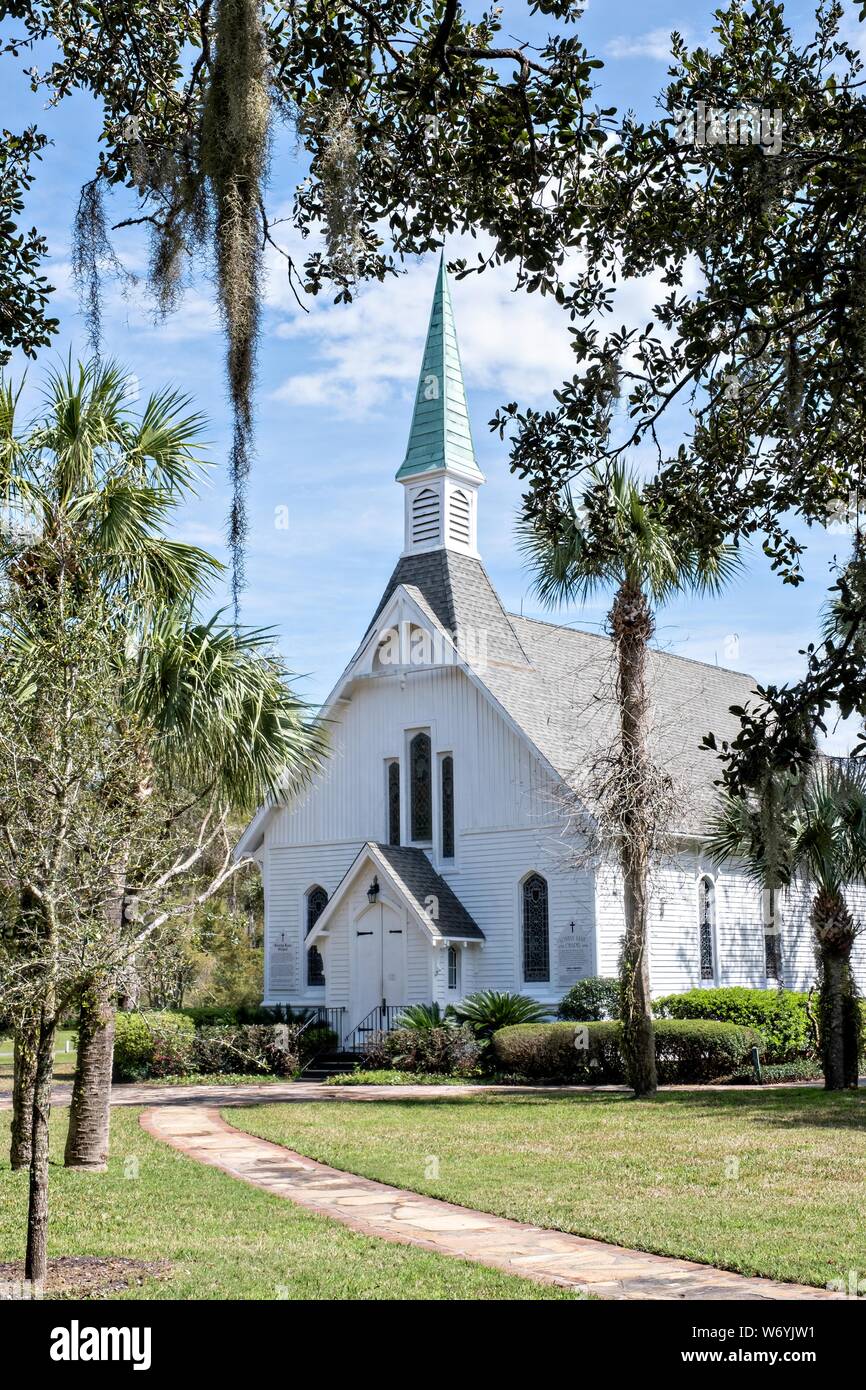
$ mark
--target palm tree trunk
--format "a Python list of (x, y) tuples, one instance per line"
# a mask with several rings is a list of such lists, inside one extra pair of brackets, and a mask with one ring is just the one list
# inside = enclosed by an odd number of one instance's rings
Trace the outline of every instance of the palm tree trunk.
[(110, 980), (104, 974), (90, 980), (80, 1001), (78, 1051), (64, 1161), (66, 1167), (98, 1171), (106, 1169), (109, 1149), (109, 1129), (115, 1010), (114, 995)]
[(38, 1021), (27, 1020), (16, 1032), (14, 1038), (14, 1072), (10, 1154), (10, 1164), (13, 1171), (25, 1169), (30, 1165), (32, 1146), (32, 1118), (39, 1030)]
[(31, 1153), (25, 1278), (38, 1287), (44, 1286), (47, 1269), (49, 1147), (49, 1126), (56, 1029), (56, 1019), (54, 989), (50, 987), (44, 1000), (40, 1018), (32, 1110)]
[(821, 981), (820, 1002), (820, 1026), (822, 1059), (826, 1090), (840, 1090), (846, 1087), (846, 999), (850, 977), (850, 954), (856, 932), (853, 919), (841, 894), (822, 889), (815, 896), (812, 906), (812, 922)]
[(620, 719), (621, 797), (621, 864), (623, 875), (625, 930), (621, 963), (622, 1046), (627, 1079), (638, 1097), (657, 1091), (654, 1033), (651, 1010), (648, 953), (648, 871), (650, 851), (651, 817), (649, 780), (647, 654), (654, 623), (645, 595), (638, 586), (625, 581), (620, 587), (611, 610), (610, 623), (618, 657), (617, 694)]

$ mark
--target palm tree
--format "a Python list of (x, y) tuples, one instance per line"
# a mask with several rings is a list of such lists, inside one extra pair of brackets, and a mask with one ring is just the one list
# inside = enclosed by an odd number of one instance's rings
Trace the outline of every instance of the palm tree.
[[(167, 537), (163, 531), (178, 503), (192, 493), (205, 468), (200, 456), (202, 417), (187, 412), (188, 400), (168, 390), (151, 397), (138, 418), (129, 411), (127, 379), (117, 366), (93, 363), (50, 373), (45, 413), (22, 437), (15, 434), (16, 397), (7, 383), (0, 388), (0, 498), (8, 516), (22, 520), (18, 543), (8, 548), (5, 567), (8, 579), (25, 591), (35, 574), (44, 599), (46, 577), (61, 573), (83, 592), (94, 587), (112, 599), (111, 611), (123, 625), (124, 669), (119, 673), (129, 711), (124, 735), (140, 749), (140, 796), (146, 800), (161, 777), (188, 788), (193, 802), (206, 791), (223, 809), (243, 813), (278, 792), (284, 780), (309, 776), (322, 750), (321, 731), (310, 725), (265, 632), (244, 632), (197, 618), (197, 608), (223, 567), (205, 551)], [(65, 1158), (71, 1166), (102, 1167), (106, 1162), (116, 980), (103, 971), (85, 983), (81, 1001), (78, 1057)], [(109, 914), (118, 933), (124, 925), (130, 845), (118, 857)], [(25, 1062), (35, 1065), (35, 1045), (24, 1038), (18, 1087), (23, 1107), (32, 1091)], [(17, 1167), (29, 1161), (29, 1126), (18, 1123), (13, 1161)]]
[(654, 632), (654, 609), (680, 592), (717, 593), (740, 564), (735, 549), (720, 539), (709, 517), (699, 515), (689, 535), (671, 527), (661, 504), (649, 500), (634, 477), (617, 465), (605, 479), (595, 472), (580, 510), (567, 490), (545, 515), (525, 520), (521, 526), (522, 546), (534, 572), (534, 590), (546, 605), (585, 601), (601, 590), (615, 589), (608, 620), (617, 660), (616, 694), (619, 720), (617, 747), (620, 838), (618, 849), (623, 880), (625, 927), (620, 969), (624, 1060), (629, 1081), (638, 1096), (654, 1093), (657, 1085), (647, 952), (648, 876), (653, 835), (654, 778), (649, 743), (648, 647)]
[(735, 857), (762, 888), (772, 881), (786, 888), (801, 874), (813, 885), (811, 919), (820, 987), (820, 1028), (825, 1087), (833, 1091), (858, 1083), (861, 1032), (860, 1008), (850, 963), (853, 944), (859, 929), (845, 901), (845, 886), (866, 881), (866, 769), (824, 760), (813, 765), (802, 778), (781, 778), (775, 801), (776, 811), (771, 835), (758, 799), (724, 794), (707, 840), (707, 849), (717, 863)]

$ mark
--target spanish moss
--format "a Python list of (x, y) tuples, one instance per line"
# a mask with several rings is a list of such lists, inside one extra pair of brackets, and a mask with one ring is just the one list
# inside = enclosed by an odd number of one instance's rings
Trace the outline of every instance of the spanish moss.
[(325, 230), (329, 258), (333, 273), (342, 280), (351, 281), (356, 278), (364, 247), (358, 216), (359, 148), (358, 134), (345, 98), (336, 98), (329, 112), (320, 167)]
[(98, 175), (82, 187), (73, 226), (72, 245), (72, 270), (74, 282), (83, 313), (89, 346), (95, 358), (100, 358), (102, 342), (101, 277), (102, 268), (107, 267), (128, 283), (136, 278), (122, 266), (115, 253), (109, 236), (102, 194), (102, 178)]
[(246, 492), (253, 442), (252, 399), (259, 331), (262, 270), (261, 188), (266, 166), (270, 109), (267, 61), (259, 0), (220, 0), (215, 37), (215, 59), (204, 115), (202, 135), (202, 168), (209, 181), (214, 213), (215, 253), (219, 307), (227, 339), (227, 380), (234, 418), (230, 468), (232, 499), (227, 538), (232, 556), (232, 587), (236, 620), (244, 581), (244, 551), (247, 532)]

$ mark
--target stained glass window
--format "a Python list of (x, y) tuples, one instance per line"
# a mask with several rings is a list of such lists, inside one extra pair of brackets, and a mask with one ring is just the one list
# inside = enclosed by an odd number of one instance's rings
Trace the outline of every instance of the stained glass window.
[[(310, 933), (321, 915), (328, 902), (328, 894), (321, 886), (316, 885), (307, 892), (307, 912), (306, 935)], [(307, 985), (312, 986), (324, 986), (325, 980), (323, 961), (321, 955), (316, 946), (311, 946), (307, 952)]]
[(442, 757), (441, 766), (441, 806), (442, 828), (442, 857), (451, 860), (454, 856), (454, 799), (453, 758), (450, 754)]
[(428, 734), (421, 732), (413, 737), (410, 744), (411, 828), (411, 837), (413, 841), (430, 842), (433, 836), (432, 804), (431, 753), (431, 742)]
[(388, 781), (387, 785), (388, 803), (388, 845), (400, 846), (400, 766), (397, 760), (388, 763)]
[(700, 951), (700, 979), (705, 980), (715, 980), (714, 940), (715, 914), (715, 889), (712, 880), (707, 877), (702, 877), (699, 887), (699, 929)]
[(523, 976), (525, 982), (547, 982), (550, 977), (549, 952), (548, 889), (545, 879), (534, 873), (523, 883)]

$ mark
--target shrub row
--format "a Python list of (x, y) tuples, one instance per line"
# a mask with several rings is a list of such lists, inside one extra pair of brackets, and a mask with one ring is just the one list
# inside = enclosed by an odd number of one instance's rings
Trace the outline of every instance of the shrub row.
[(732, 1023), (757, 1030), (763, 1039), (763, 1054), (770, 1064), (814, 1055), (814, 1045), (807, 1013), (807, 994), (782, 990), (769, 990), (732, 987), (728, 988), (694, 989), (681, 994), (668, 995), (654, 1001), (653, 1011), (660, 1018), (685, 1019), (709, 1019)]
[[(625, 1080), (620, 1046), (621, 1024), (612, 1021), (604, 1022), (518, 1025), (500, 1030), (493, 1037), (494, 1056), (499, 1070), (529, 1078), (585, 1084), (611, 1084)], [(734, 1024), (704, 1020), (660, 1020), (656, 1025), (656, 1055), (659, 1081), (667, 1084), (716, 1081), (742, 1069), (753, 1047), (762, 1044), (758, 1032)]]
[(364, 1050), (363, 1065), (365, 1070), (396, 1070), (405, 1072), (467, 1076), (477, 1073), (484, 1045), (467, 1025), (414, 1029), (400, 1029), (376, 1035)]
[(196, 1031), (192, 1019), (184, 1015), (165, 1012), (118, 1013), (116, 1020), (113, 1075), (115, 1081), (126, 1082), (180, 1075), (226, 1073), (289, 1076), (296, 1072), (300, 1064), (299, 1027), (291, 1024), (226, 1025), (203, 1027)]
[(287, 1005), (262, 1006), (258, 1005), (202, 1005), (183, 1009), (179, 1011), (185, 1017), (191, 1019), (196, 1028), (245, 1024), (303, 1023), (312, 1011), (304, 1009), (293, 1009)]

